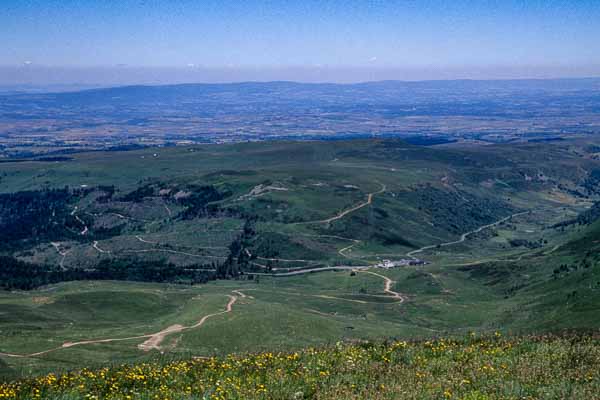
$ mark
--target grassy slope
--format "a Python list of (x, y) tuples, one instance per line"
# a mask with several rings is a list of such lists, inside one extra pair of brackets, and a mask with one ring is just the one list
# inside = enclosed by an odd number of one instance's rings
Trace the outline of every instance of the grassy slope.
[(548, 249), (529, 252), (521, 260), (508, 262), (495, 262), (457, 268), (456, 273), (466, 273), (468, 277), (490, 288), (490, 292), (494, 293), (513, 303), (499, 320), (502, 324), (521, 331), (536, 330), (550, 330), (572, 328), (594, 328), (600, 325), (600, 316), (597, 311), (600, 303), (600, 267), (597, 250), (600, 233), (600, 220), (589, 226), (575, 226), (562, 235), (572, 238), (561, 245)]
[(527, 399), (600, 399), (600, 344), (597, 339), (572, 337), (479, 338), (471, 336), (460, 340), (439, 339), (435, 341), (408, 343), (404, 341), (381, 343), (340, 344), (326, 348), (311, 348), (296, 352), (273, 352), (164, 363), (148, 363), (93, 371), (87, 370), (66, 375), (50, 375), (37, 379), (0, 385), (0, 397), (12, 399), (43, 398), (53, 400), (66, 400), (87, 398), (144, 399), (164, 398), (175, 399), (340, 399), (462, 399), (466, 400)]

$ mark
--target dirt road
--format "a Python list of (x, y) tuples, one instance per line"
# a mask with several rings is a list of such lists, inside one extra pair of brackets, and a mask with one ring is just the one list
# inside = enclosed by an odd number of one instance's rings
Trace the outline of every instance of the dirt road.
[(203, 316), (196, 324), (189, 326), (185, 326), (177, 324), (171, 326), (156, 333), (119, 338), (115, 338), (97, 339), (73, 342), (64, 342), (61, 346), (38, 352), (26, 354), (17, 354), (0, 352), (0, 357), (21, 358), (29, 358), (44, 355), (58, 350), (72, 347), (92, 344), (109, 343), (113, 342), (148, 339), (137, 347), (147, 352), (152, 349), (160, 349), (160, 345), (166, 336), (175, 333), (197, 328), (203, 325), (209, 318), (228, 313), (233, 312), (233, 305), (237, 302), (238, 297), (243, 298), (248, 297), (239, 290), (233, 291), (237, 296), (231, 295), (227, 295), (229, 299), (224, 311), (214, 313)]
[[(149, 351), (153, 349), (160, 350), (160, 345), (168, 335), (181, 332), (188, 330), (197, 328), (201, 326), (210, 318), (220, 315), (232, 312), (232, 307), (237, 302), (238, 296), (228, 295), (229, 299), (230, 299), (226, 306), (225, 310), (220, 312), (209, 314), (202, 317), (196, 324), (189, 326), (185, 326), (177, 324), (171, 326), (157, 333), (150, 335), (148, 339), (142, 343), (138, 345), (138, 348), (144, 351)], [(238, 289), (235, 293), (241, 293)], [(245, 295), (240, 297), (246, 297)]]
[(373, 198), (374, 195), (382, 193), (386, 190), (386, 185), (380, 183), (381, 189), (373, 193), (369, 193), (367, 197), (367, 201), (361, 203), (349, 209), (343, 211), (332, 217), (326, 219), (320, 220), (309, 221), (293, 223), (292, 225), (318, 224), (328, 224), (334, 221), (338, 220), (351, 213), (371, 204), (372, 204)]
[(104, 254), (108, 254), (112, 252), (111, 251), (102, 249), (98, 246), (99, 242), (98, 241), (94, 241), (92, 245), (93, 248), (99, 252)]
[(139, 235), (135, 235), (135, 238), (141, 242), (143, 243), (152, 244), (158, 244), (158, 242), (149, 241), (143, 238)]
[(69, 250), (65, 251), (61, 250), (60, 243), (55, 242), (51, 242), (51, 244), (59, 254), (60, 256), (61, 254), (61, 259), (59, 263), (59, 266), (64, 269), (64, 264), (66, 256), (70, 253), (71, 250)]
[(366, 273), (377, 276), (383, 279), (384, 279), (384, 292), (399, 300), (398, 303), (402, 303), (405, 301), (405, 297), (401, 294), (397, 292), (396, 292), (391, 289), (394, 282), (389, 278), (383, 275), (370, 271), (357, 271), (359, 272)]
[(246, 272), (247, 275), (272, 276), (275, 277), (282, 277), (299, 275), (317, 272), (328, 271), (353, 270), (358, 270), (370, 268), (372, 266), (336, 266), (334, 267), (324, 267), (304, 269), (301, 270), (282, 273), (266, 273)]
[(348, 251), (361, 242), (360, 240), (350, 239), (354, 241), (353, 242), (352, 244), (341, 249), (337, 252), (342, 256), (348, 258), (353, 258), (345, 254), (346, 251)]
[[(384, 279), (384, 292), (399, 300), (398, 303), (403, 303), (406, 299), (403, 295), (392, 290), (392, 288), (394, 281), (387, 277), (378, 273), (368, 270), (372, 266), (339, 266), (337, 267), (329, 267), (315, 268), (302, 270), (283, 273), (270, 274), (268, 273), (248, 273), (246, 274), (280, 277), (292, 276), (310, 273), (326, 271), (347, 270), (358, 272), (366, 273), (377, 276)], [(351, 300), (322, 295), (312, 295), (315, 297), (338, 299), (363, 303), (365, 302), (358, 300)]]
[(514, 217), (526, 214), (530, 211), (525, 211), (523, 212), (516, 213), (501, 219), (493, 223), (481, 226), (473, 230), (462, 234), (459, 240), (444, 243), (425, 246), (407, 253), (405, 255), (412, 258), (416, 258), (413, 256), (426, 250), (432, 249), (438, 247), (444, 247), (464, 242), (467, 238), (469, 236), (473, 234), (478, 233), (485, 229), (498, 225)]

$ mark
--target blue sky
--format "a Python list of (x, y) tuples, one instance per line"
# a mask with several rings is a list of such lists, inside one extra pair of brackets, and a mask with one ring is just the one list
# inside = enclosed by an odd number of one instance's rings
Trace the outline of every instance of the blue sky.
[(368, 1), (256, 1), (202, 0), (198, 1), (110, 0), (2, 0), (0, 7), (0, 65), (33, 65), (90, 67), (124, 65), (146, 67), (186, 67), (233, 68), (248, 67), (271, 68), (303, 67), (420, 68), (460, 68), (465, 69), (526, 66), (582, 68), (600, 65), (600, 1), (518, 1), (514, 0), (496, 1)]

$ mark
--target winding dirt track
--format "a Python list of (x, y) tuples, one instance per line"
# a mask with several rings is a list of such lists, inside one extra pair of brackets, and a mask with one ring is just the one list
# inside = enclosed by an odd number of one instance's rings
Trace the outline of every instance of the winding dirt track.
[(371, 204), (372, 204), (373, 196), (377, 194), (383, 193), (386, 189), (386, 185), (380, 183), (381, 189), (375, 192), (369, 193), (367, 197), (367, 201), (363, 202), (334, 216), (326, 219), (321, 220), (307, 221), (294, 223), (291, 225), (319, 224), (328, 224), (332, 222), (340, 219), (349, 214)]
[(38, 352), (26, 354), (17, 354), (0, 352), (0, 356), (14, 358), (29, 358), (44, 355), (58, 350), (72, 347), (92, 344), (96, 344), (143, 339), (148, 339), (137, 347), (147, 352), (152, 349), (160, 349), (160, 345), (167, 335), (197, 328), (203, 325), (209, 318), (228, 313), (233, 312), (233, 305), (237, 302), (238, 297), (243, 298), (248, 297), (239, 290), (231, 291), (239, 296), (227, 295), (229, 299), (224, 311), (214, 313), (203, 316), (196, 324), (189, 326), (178, 325), (173, 325), (156, 333), (119, 338), (114, 338), (98, 339), (64, 343), (59, 347), (53, 348)]
[[(152, 249), (129, 250), (122, 250), (118, 253), (145, 253), (160, 252), (183, 255), (191, 257), (204, 258), (221, 259), (225, 259), (228, 257), (223, 256), (205, 255), (197, 254), (181, 251), (169, 249), (157, 248), (150, 248)], [(99, 241), (94, 241), (92, 245), (93, 248), (100, 253), (105, 254), (113, 254), (113, 251), (109, 250), (105, 250), (99, 247)], [(155, 245), (158, 243), (145, 240), (140, 235), (135, 235), (135, 238), (141, 242)], [(221, 248), (219, 247), (202, 247), (208, 249)]]
[(342, 256), (348, 258), (352, 258), (344, 253), (347, 251), (348, 251), (361, 242), (360, 240), (352, 239), (350, 239), (354, 241), (353, 242), (352, 244), (343, 248), (338, 251), (338, 254)]
[(104, 250), (99, 247), (98, 246), (99, 242), (98, 241), (94, 241), (92, 245), (93, 248), (97, 251), (104, 254), (108, 254), (112, 252), (108, 250)]
[[(203, 325), (209, 318), (231, 312), (233, 305), (237, 302), (238, 296), (227, 295), (230, 299), (226, 306), (225, 310), (220, 312), (209, 314), (202, 317), (196, 324), (189, 326), (183, 326), (178, 324), (174, 325), (154, 334), (150, 335), (148, 339), (141, 344), (137, 345), (140, 350), (148, 351), (154, 349), (160, 350), (160, 344), (164, 341), (165, 337), (171, 334), (197, 328)], [(239, 290), (235, 293), (241, 293)]]
[(389, 278), (385, 276), (371, 271), (366, 270), (362, 271), (356, 271), (359, 272), (366, 273), (377, 276), (385, 280), (384, 287), (384, 292), (389, 294), (394, 298), (399, 299), (398, 303), (403, 303), (406, 299), (403, 295), (399, 293), (394, 291), (391, 289), (394, 282)]
[(66, 256), (70, 253), (71, 250), (63, 251), (61, 250), (60, 243), (55, 242), (51, 242), (51, 244), (55, 249), (61, 257), (61, 259), (59, 263), (59, 266), (64, 269), (64, 264)]
[[(134, 237), (140, 242), (154, 245), (158, 245), (162, 244), (160, 242), (152, 241), (145, 239), (140, 235), (134, 235)], [(199, 247), (196, 248), (200, 249), (228, 249), (228, 247), (224, 246), (203, 246)], [(179, 253), (191, 255), (191, 253), (179, 252)], [(155, 251), (158, 249), (146, 249), (149, 250)], [(203, 257), (202, 255), (198, 255), (196, 256)], [(224, 257), (219, 257), (222, 258), (226, 258)]]
[(143, 238), (139, 235), (135, 235), (135, 238), (139, 241), (143, 243), (152, 244), (158, 244), (158, 242), (150, 241)]
[(526, 214), (530, 211), (525, 211), (523, 212), (516, 213), (489, 224), (481, 226), (473, 230), (462, 234), (459, 240), (444, 243), (425, 246), (415, 250), (406, 253), (406, 257), (407, 256), (415, 259), (414, 254), (420, 253), (427, 250), (435, 248), (439, 246), (444, 247), (464, 242), (467, 238), (469, 236), (473, 234), (478, 233), (485, 229), (498, 225), (514, 217)]
[[(337, 267), (328, 267), (308, 269), (283, 273), (272, 274), (264, 273), (248, 273), (248, 274), (279, 277), (299, 275), (314, 272), (330, 270), (334, 271), (339, 270), (350, 270), (354, 272), (359, 272), (371, 274), (384, 279), (384, 292), (399, 301), (396, 303), (403, 303), (406, 299), (403, 295), (391, 289), (394, 281), (387, 277), (378, 273), (369, 270), (370, 266), (339, 266)], [(312, 297), (316, 297), (341, 300), (362, 303), (368, 303), (360, 300), (354, 300), (324, 295), (309, 295)]]

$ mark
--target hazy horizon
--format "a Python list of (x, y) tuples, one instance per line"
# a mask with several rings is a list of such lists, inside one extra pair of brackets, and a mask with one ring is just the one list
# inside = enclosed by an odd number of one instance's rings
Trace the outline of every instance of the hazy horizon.
[(524, 79), (571, 79), (600, 77), (600, 67), (578, 68), (548, 68), (532, 67), (527, 69), (519, 68), (444, 69), (368, 68), (353, 67), (341, 68), (326, 67), (316, 68), (299, 67), (277, 68), (208, 68), (204, 67), (184, 68), (166, 67), (160, 68), (120, 66), (116, 67), (53, 67), (28, 65), (30, 66), (0, 66), (0, 85), (6, 87), (83, 86), (155, 85), (197, 83), (220, 83), (286, 81), (309, 83), (357, 83), (390, 80), (405, 81), (452, 80), (501, 80)]

